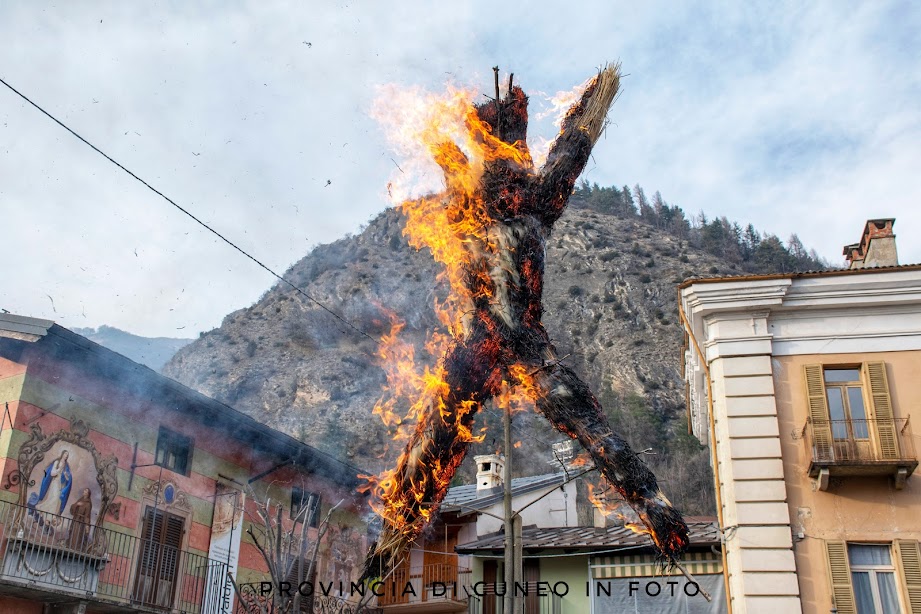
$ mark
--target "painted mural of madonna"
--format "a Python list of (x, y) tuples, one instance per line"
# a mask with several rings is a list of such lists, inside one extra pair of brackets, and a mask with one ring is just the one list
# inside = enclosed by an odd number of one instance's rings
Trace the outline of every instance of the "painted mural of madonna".
[(101, 505), (102, 492), (97, 479), (97, 473), (92, 455), (83, 448), (59, 441), (45, 455), (45, 460), (36, 464), (30, 476), (29, 482), (33, 483), (25, 503), (32, 521), (32, 530), (37, 531), (57, 544), (79, 550), (83, 550), (91, 540), (93, 527)]
[(73, 482), (73, 475), (68, 460), (70, 452), (66, 448), (61, 451), (60, 455), (45, 466), (43, 474), (38, 491), (30, 494), (28, 500), (27, 505), (33, 517), (41, 526), (57, 527), (61, 524), (61, 516), (65, 511), (70, 495)]

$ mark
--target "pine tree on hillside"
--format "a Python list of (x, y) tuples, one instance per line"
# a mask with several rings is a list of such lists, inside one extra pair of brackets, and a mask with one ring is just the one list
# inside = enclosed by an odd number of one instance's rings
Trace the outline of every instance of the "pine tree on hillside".
[(755, 251), (761, 241), (761, 235), (750, 222), (743, 233), (743, 240), (742, 244), (743, 248), (743, 255), (745, 260), (752, 260)]
[(759, 244), (755, 251), (753, 259), (756, 267), (756, 271), (760, 273), (768, 273), (772, 272), (785, 273), (792, 272), (794, 262), (792, 257), (783, 245), (779, 238), (773, 235), (767, 235)]
[(648, 201), (643, 189), (638, 183), (634, 187), (634, 196), (638, 205), (640, 218), (648, 223), (653, 224), (654, 222), (654, 212)]
[(791, 235), (786, 246), (775, 235), (763, 235), (750, 223), (743, 228), (738, 222), (730, 222), (725, 216), (711, 219), (703, 211), (689, 220), (681, 208), (667, 203), (657, 190), (650, 203), (643, 188), (637, 183), (632, 189), (625, 185), (620, 191), (615, 187), (606, 188), (583, 181), (576, 189), (573, 201), (574, 207), (584, 207), (625, 219), (636, 219), (669, 233), (677, 239), (686, 240), (696, 247), (722, 259), (732, 268), (755, 273), (784, 273), (809, 270), (823, 270), (830, 266), (813, 250), (808, 250), (796, 234)]
[(796, 233), (793, 233), (787, 241), (787, 249), (794, 258), (799, 259), (808, 258), (808, 253)]
[(669, 216), (668, 207), (662, 198), (661, 193), (657, 190), (653, 196), (652, 207), (656, 228), (666, 228)]
[(621, 195), (624, 213), (625, 217), (631, 217), (637, 215), (636, 205), (631, 195), (630, 189), (627, 185), (623, 185), (621, 192)]

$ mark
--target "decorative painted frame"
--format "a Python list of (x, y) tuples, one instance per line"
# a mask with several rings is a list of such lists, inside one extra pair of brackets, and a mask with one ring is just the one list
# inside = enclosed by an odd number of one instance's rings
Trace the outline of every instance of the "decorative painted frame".
[[(113, 455), (103, 457), (96, 448), (94, 443), (87, 438), (90, 429), (88, 424), (79, 419), (72, 418), (69, 431), (60, 430), (46, 437), (39, 424), (30, 425), (31, 437), (20, 446), (18, 457), (18, 468), (8, 472), (4, 488), (8, 489), (19, 484), (19, 504), (24, 512), (27, 504), (28, 489), (35, 485), (35, 480), (28, 479), (36, 465), (45, 459), (45, 454), (57, 443), (62, 441), (84, 449), (91, 454), (95, 465), (97, 482), (101, 490), (101, 506), (93, 532), (93, 541), (88, 550), (92, 554), (103, 556), (107, 546), (103, 523), (109, 507), (115, 499), (118, 490), (117, 473), (118, 459)], [(20, 514), (16, 519), (16, 528), (23, 529), (24, 514)]]

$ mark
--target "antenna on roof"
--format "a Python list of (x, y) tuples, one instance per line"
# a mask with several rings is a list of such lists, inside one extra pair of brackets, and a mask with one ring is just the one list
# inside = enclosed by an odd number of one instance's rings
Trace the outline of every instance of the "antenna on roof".
[(574, 458), (574, 451), (573, 440), (569, 439), (564, 441), (555, 443), (551, 445), (553, 458), (550, 462), (554, 464), (561, 463), (566, 463)]

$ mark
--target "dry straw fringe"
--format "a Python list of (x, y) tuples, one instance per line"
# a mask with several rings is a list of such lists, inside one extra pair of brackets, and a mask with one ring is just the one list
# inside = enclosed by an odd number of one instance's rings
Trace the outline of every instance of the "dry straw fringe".
[(592, 144), (596, 143), (606, 125), (606, 115), (613, 101), (619, 90), (620, 76), (620, 63), (608, 64), (602, 69), (597, 78), (594, 91), (589, 99), (583, 112), (577, 123), (584, 130), (591, 140)]

